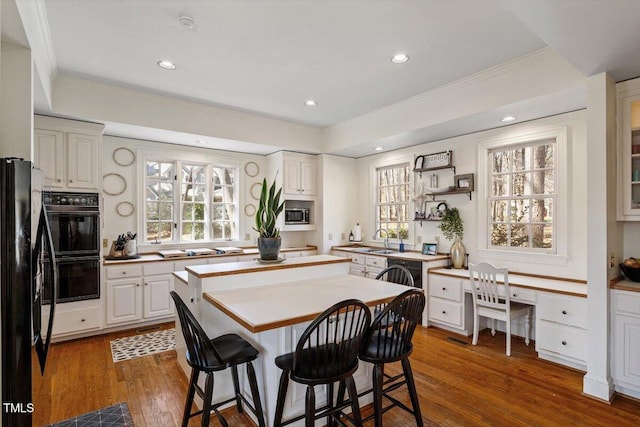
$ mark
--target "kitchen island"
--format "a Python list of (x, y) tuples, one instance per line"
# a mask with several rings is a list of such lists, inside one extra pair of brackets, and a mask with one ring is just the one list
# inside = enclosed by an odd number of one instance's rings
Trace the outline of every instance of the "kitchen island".
[[(182, 282), (176, 289), (199, 320), (211, 338), (225, 333), (237, 333), (253, 344), (261, 353), (255, 364), (267, 425), (272, 426), (279, 379), (281, 372), (274, 363), (275, 358), (294, 349), (299, 337), (312, 319), (336, 302), (351, 298), (359, 299), (372, 306), (389, 301), (407, 289), (405, 286), (382, 282), (348, 274), (349, 264), (343, 258), (325, 255), (296, 258), (286, 269), (283, 264), (266, 267), (257, 263), (238, 263), (237, 269), (210, 269), (214, 266), (199, 266), (188, 268), (188, 283)], [(291, 382), (286, 400), (284, 416), (288, 418), (304, 411), (305, 386)], [(216, 373), (216, 385), (214, 389), (214, 401), (218, 401), (232, 396), (231, 376), (229, 372)], [(371, 371), (369, 366), (363, 363), (354, 376), (359, 392), (370, 386)], [(178, 362), (188, 375), (191, 371), (185, 361), (185, 351), (183, 337), (177, 333)], [(318, 387), (316, 391), (317, 404), (322, 405), (326, 397), (324, 388)], [(245, 396), (250, 397), (249, 386), (242, 371), (241, 387)], [(370, 401), (370, 395), (369, 400), (361, 399), (361, 405)]]

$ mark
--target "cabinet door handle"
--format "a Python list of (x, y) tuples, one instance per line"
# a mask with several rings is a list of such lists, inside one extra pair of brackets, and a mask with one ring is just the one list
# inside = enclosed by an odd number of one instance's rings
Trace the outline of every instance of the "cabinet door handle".
[(86, 319), (82, 318), (81, 321), (81, 322), (85, 322)]
[(566, 310), (562, 310), (562, 314), (565, 315), (567, 314), (567, 311)]
[(514, 292), (512, 295), (513, 297), (517, 297), (517, 293)]
[(122, 274), (125, 275), (127, 274), (126, 271), (122, 271)]
[(73, 180), (69, 179), (69, 182), (72, 183), (73, 183)]
[(446, 291), (446, 287), (442, 287), (442, 290), (445, 291)]
[(136, 287), (140, 287), (140, 286), (139, 282), (137, 285), (136, 283)]
[(57, 180), (56, 178), (56, 182), (61, 182), (62, 180), (58, 178)]
[(442, 310), (442, 314), (446, 314), (446, 311), (444, 310)]
[(567, 345), (567, 342), (566, 341), (562, 341), (562, 345), (565, 346)]
[(148, 286), (148, 284), (149, 283), (145, 282), (145, 286)]

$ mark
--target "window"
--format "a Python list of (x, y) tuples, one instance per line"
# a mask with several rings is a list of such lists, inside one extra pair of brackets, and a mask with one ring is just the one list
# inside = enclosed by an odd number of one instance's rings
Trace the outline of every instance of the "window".
[(146, 208), (144, 222), (145, 238), (146, 242), (184, 242), (237, 239), (238, 226), (238, 198), (236, 177), (237, 173), (235, 168), (216, 166), (196, 162), (180, 161), (167, 162), (148, 159), (145, 163), (146, 168), (145, 181), (145, 200)]
[(409, 191), (410, 177), (410, 173), (409, 164), (400, 164), (376, 169), (376, 229), (382, 229), (388, 232), (388, 238), (407, 238), (409, 227), (409, 207), (410, 195)]
[(488, 248), (493, 249), (511, 249), (550, 253), (556, 253), (556, 223), (555, 219), (556, 199), (556, 139), (546, 139), (539, 141), (526, 143), (515, 146), (502, 147), (489, 150), (488, 227)]

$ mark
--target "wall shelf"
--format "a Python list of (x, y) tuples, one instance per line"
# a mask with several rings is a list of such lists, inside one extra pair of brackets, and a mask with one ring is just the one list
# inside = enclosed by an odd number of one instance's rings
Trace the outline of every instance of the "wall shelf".
[(457, 189), (448, 191), (444, 192), (441, 192), (433, 194), (427, 194), (427, 196), (431, 198), (435, 202), (435, 198), (440, 196), (447, 195), (463, 194), (467, 194), (469, 198), (469, 200), (472, 200), (472, 191), (465, 189)]
[(456, 167), (452, 165), (446, 165), (444, 166), (433, 167), (427, 168), (417, 168), (413, 169), (414, 174), (415, 173), (419, 173), (421, 178), (423, 172), (428, 172), (437, 170), (450, 169), (452, 170), (455, 175)]

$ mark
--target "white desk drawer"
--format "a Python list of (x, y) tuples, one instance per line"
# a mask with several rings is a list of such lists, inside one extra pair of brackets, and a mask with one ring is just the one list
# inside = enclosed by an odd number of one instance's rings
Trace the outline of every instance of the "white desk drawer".
[(546, 320), (585, 329), (587, 328), (587, 303), (586, 298), (540, 293), (538, 297), (536, 312), (539, 319)]
[(429, 296), (445, 299), (458, 302), (462, 302), (462, 282), (458, 279), (437, 277), (437, 280), (430, 280), (428, 287)]
[(536, 295), (535, 291), (529, 290), (523, 288), (513, 287), (510, 286), (510, 295), (511, 301), (521, 302), (525, 303), (534, 304), (536, 303)]
[(581, 329), (559, 325), (542, 320), (537, 323), (536, 337), (539, 350), (548, 351), (571, 357), (582, 361), (586, 361), (586, 331)]
[(106, 268), (106, 279), (116, 279), (134, 277), (138, 277), (142, 275), (142, 269), (140, 264), (133, 265), (111, 266)]
[(354, 253), (350, 254), (351, 261), (353, 264), (364, 265), (365, 265), (365, 256), (361, 254), (352, 254)]
[(387, 264), (387, 261), (385, 257), (371, 256), (366, 256), (366, 265), (376, 267), (382, 269), (386, 268)]
[(56, 311), (54, 320), (53, 335), (59, 335), (84, 331), (98, 328), (100, 327), (99, 318), (99, 308), (94, 308), (82, 309), (67, 311)]
[[(174, 267), (173, 262), (156, 262), (150, 263), (143, 264), (143, 272), (144, 276), (160, 274), (168, 274), (174, 272)], [(202, 264), (206, 264), (206, 262), (202, 262)]]
[(381, 268), (368, 266), (367, 265), (366, 270), (368, 274), (367, 277), (374, 279), (376, 278), (376, 276), (385, 268)]
[(615, 311), (620, 314), (633, 315), (640, 316), (640, 293), (635, 293), (618, 291), (613, 293)]
[(428, 316), (430, 320), (447, 323), (458, 327), (462, 327), (462, 304), (440, 299), (439, 298), (429, 297)]

